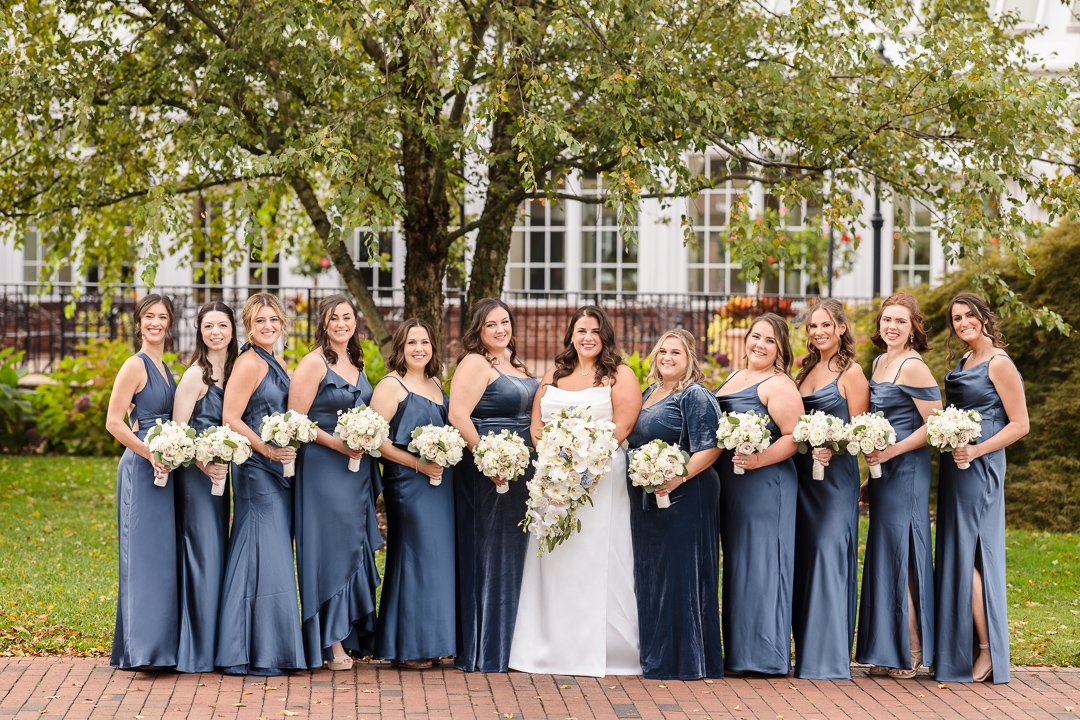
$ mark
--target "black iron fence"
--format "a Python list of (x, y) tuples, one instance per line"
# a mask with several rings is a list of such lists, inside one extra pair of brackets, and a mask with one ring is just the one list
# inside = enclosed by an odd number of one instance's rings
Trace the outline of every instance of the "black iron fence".
[[(506, 292), (503, 297), (516, 313), (519, 354), (543, 364), (561, 349), (567, 321), (577, 307), (587, 304), (602, 305), (612, 318), (620, 350), (647, 354), (663, 331), (676, 327), (686, 328), (698, 338), (701, 352), (711, 355), (739, 353), (743, 327), (758, 313), (767, 309), (795, 319), (810, 300), (804, 296), (731, 296), (685, 293), (548, 293)], [(46, 294), (34, 285), (0, 283), (0, 346), (24, 351), (26, 364), (35, 371), (48, 372), (61, 358), (79, 352), (80, 346), (97, 339), (130, 339), (133, 334), (133, 309), (146, 288), (122, 287), (104, 297), (97, 289), (58, 285)], [(175, 350), (182, 355), (193, 350), (198, 306), (211, 299), (221, 299), (238, 310), (251, 291), (246, 288), (194, 285), (154, 288), (173, 299), (177, 315), (173, 330)], [(312, 343), (319, 300), (340, 290), (336, 288), (296, 287), (276, 289), (285, 304), (290, 323), (290, 345)], [(443, 313), (443, 353), (453, 357), (468, 320), (463, 314), (465, 298), (459, 291), (448, 291)], [(404, 318), (400, 292), (377, 295), (375, 299), (391, 329)], [(865, 304), (869, 299), (845, 298), (852, 305)]]

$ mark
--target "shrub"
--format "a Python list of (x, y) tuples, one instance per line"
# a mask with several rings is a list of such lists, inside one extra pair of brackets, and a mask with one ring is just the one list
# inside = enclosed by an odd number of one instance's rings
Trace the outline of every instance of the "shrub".
[(18, 387), (19, 380), (24, 373), (20, 365), (25, 354), (21, 351), (17, 352), (10, 348), (0, 349), (0, 450), (17, 452), (25, 447), (27, 435), (26, 431), (32, 420), (32, 409), (27, 397), (28, 393)]

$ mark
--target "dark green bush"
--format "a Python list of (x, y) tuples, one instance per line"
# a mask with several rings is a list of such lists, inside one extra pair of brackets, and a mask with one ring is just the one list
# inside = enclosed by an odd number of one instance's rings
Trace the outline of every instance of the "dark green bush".
[(19, 378), (24, 374), (21, 366), (24, 353), (7, 348), (0, 350), (0, 450), (16, 452), (26, 448), (26, 431), (32, 420), (32, 411), (28, 398), (28, 393), (18, 387)]

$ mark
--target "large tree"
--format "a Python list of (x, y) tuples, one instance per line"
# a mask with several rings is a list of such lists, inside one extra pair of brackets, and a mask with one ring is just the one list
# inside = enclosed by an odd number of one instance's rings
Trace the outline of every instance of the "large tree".
[[(764, 183), (787, 201), (814, 194), (833, 228), (849, 228), (863, 212), (856, 191), (870, 183), (931, 208), (949, 257), (978, 255), (1001, 245), (1026, 267), (1023, 238), (1036, 234), (1021, 209), (1028, 202), (1056, 218), (1080, 213), (1080, 184), (1071, 182), (1076, 170), (1079, 75), (1039, 73), (1012, 16), (990, 17), (985, 0), (888, 1), (800, 0), (780, 14), (759, 0), (144, 0), (25, 0), (1, 12), (0, 217), (16, 242), (32, 222), (59, 261), (99, 268), (99, 282), (118, 282), (125, 258), (137, 253), (148, 281), (165, 252), (230, 264), (254, 247), (265, 256), (312, 243), (325, 252), (359, 303), (375, 339), (385, 346), (387, 331), (343, 233), (351, 227), (399, 225), (405, 240), (405, 311), (440, 324), (444, 279), (454, 242), (473, 236), (469, 300), (501, 292), (513, 221), (524, 199), (572, 197), (562, 179), (574, 171), (603, 174), (605, 193), (597, 199), (619, 208), (622, 227), (632, 230), (640, 197), (690, 195), (706, 185), (683, 162), (687, 153), (717, 149), (728, 156), (727, 170), (709, 177), (711, 185), (736, 177)], [(804, 250), (767, 221), (749, 222), (750, 205), (736, 202), (728, 243), (752, 280), (771, 255), (796, 261)], [(466, 185), (481, 189), (482, 211), (462, 219), (459, 206)], [(1013, 298), (990, 270), (981, 281), (1002, 302)], [(207, 200), (219, 209), (211, 224), (199, 215)], [(1035, 311), (1040, 322), (1060, 323), (1049, 311)]]

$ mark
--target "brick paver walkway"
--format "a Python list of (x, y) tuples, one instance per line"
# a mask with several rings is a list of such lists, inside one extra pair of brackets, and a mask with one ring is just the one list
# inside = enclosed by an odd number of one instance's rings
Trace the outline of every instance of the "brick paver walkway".
[(643, 680), (637, 677), (582, 678), (522, 674), (465, 674), (446, 667), (422, 672), (396, 670), (387, 665), (359, 663), (353, 673), (323, 671), (273, 678), (115, 672), (102, 658), (0, 658), (0, 716), (19, 718), (175, 718), (255, 720), (351, 718), (419, 720), (423, 718), (503, 720), (634, 718), (664, 720), (718, 718), (762, 718), (792, 720), (799, 718), (1032, 718), (1080, 720), (1080, 669), (1014, 669), (1010, 685), (939, 684), (924, 674), (914, 681), (868, 678), (859, 670), (853, 682), (815, 681), (791, 679), (730, 679), (692, 682)]

